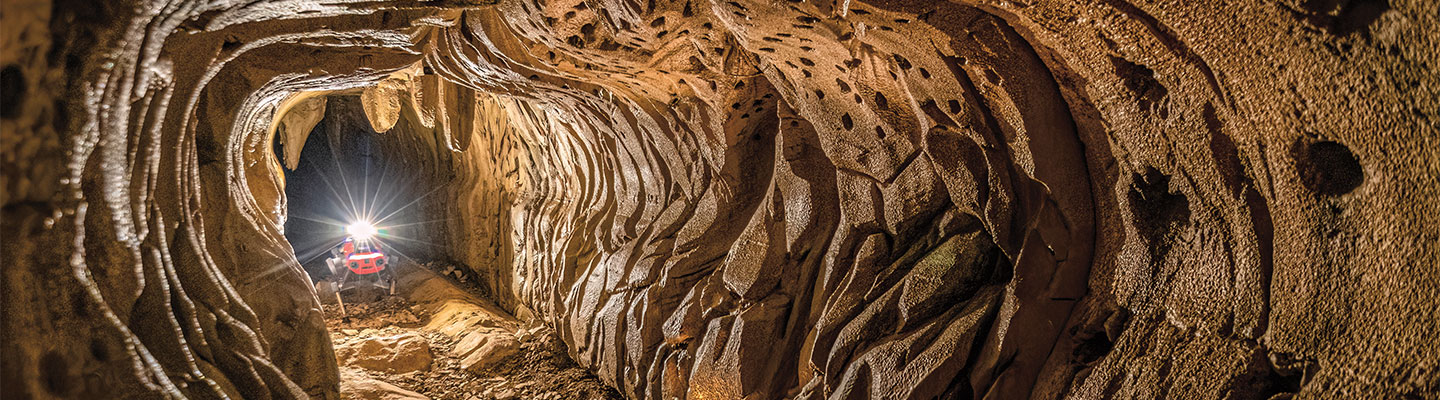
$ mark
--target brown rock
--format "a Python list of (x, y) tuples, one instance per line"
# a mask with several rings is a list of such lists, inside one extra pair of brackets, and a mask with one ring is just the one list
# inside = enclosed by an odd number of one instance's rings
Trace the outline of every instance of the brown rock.
[(462, 369), (473, 372), (478, 372), (489, 368), (505, 358), (519, 351), (520, 346), (518, 341), (513, 334), (498, 329), (478, 330), (470, 332), (457, 343), (452, 352), (455, 357), (460, 359), (460, 365)]
[(511, 389), (503, 389), (493, 394), (493, 398), (497, 400), (514, 400), (518, 397), (515, 391)]
[(369, 338), (335, 347), (335, 352), (342, 365), (362, 368), (374, 371), (396, 374), (430, 370), (433, 361), (433, 357), (427, 340), (412, 331), (394, 336)]
[(386, 382), (371, 378), (363, 372), (348, 368), (341, 369), (340, 392), (341, 397), (345, 399), (362, 400), (429, 400), (428, 396), (401, 388)]

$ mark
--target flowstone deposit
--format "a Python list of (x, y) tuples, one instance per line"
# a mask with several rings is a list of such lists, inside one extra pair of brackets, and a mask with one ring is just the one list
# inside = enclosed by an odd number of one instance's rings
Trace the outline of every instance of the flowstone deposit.
[(0, 103), (3, 157), (3, 363), (4, 392), (26, 397), (338, 397), (341, 376), (317, 296), (286, 237), (286, 168), (296, 168), (309, 135), (324, 135), (341, 166), (360, 154), (400, 175), (413, 257), (457, 261), (500, 308), (553, 327), (574, 360), (629, 399), (1074, 398), (1431, 398), (1440, 392), (1440, 233), (1440, 7), (1429, 1), (1157, 1), (623, 0), (79, 2), (5, 1)]

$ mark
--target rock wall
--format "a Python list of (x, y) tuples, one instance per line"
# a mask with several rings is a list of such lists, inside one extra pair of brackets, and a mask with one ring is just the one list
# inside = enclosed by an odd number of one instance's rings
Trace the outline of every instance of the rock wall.
[(503, 0), (480, 2), (121, 4), (104, 6), (7, 2), (4, 60), (4, 231), (19, 233), (5, 242), (4, 321), (5, 384), (27, 394), (82, 398), (119, 390), (189, 396), (334, 397), (338, 376), (313, 295), (283, 235), (284, 184), (272, 142), (303, 143), (318, 113), (366, 118), (390, 164), (412, 172), (418, 218), (435, 219), (407, 233), (432, 244), (426, 255), (460, 260), (485, 280), (497, 304), (555, 325), (576, 359), (630, 398), (1216, 398), (1433, 396), (1440, 392), (1440, 269), (1437, 41), (1437, 6), (1415, 1), (1138, 2), (728, 1)]

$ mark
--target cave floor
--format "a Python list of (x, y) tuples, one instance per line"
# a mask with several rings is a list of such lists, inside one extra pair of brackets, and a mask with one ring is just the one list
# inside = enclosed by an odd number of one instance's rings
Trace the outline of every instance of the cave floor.
[(405, 262), (398, 264), (400, 279), (395, 296), (385, 296), (377, 292), (345, 293), (345, 313), (333, 302), (333, 294), (320, 296), (327, 304), (322, 305), (340, 367), (342, 399), (620, 399), (620, 395), (568, 357), (564, 345), (547, 326), (525, 324), (474, 293), (473, 286), (436, 272), (454, 271), (450, 266)]

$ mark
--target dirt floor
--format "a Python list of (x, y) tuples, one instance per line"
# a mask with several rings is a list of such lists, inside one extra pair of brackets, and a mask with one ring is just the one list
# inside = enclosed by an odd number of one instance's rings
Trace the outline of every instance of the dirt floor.
[[(518, 352), (503, 359), (490, 368), (474, 373), (466, 371), (460, 367), (460, 361), (452, 352), (458, 339), (423, 328), (431, 316), (401, 295), (385, 296), (369, 293), (357, 296), (347, 292), (344, 316), (335, 304), (323, 305), (332, 340), (336, 347), (373, 338), (415, 333), (428, 340), (433, 361), (428, 371), (394, 374), (344, 366), (344, 359), (341, 368), (351, 374), (358, 373), (436, 399), (620, 399), (619, 394), (569, 358), (564, 347), (548, 327), (536, 326), (516, 332), (521, 347)], [(448, 277), (443, 277), (458, 288), (468, 286)], [(410, 263), (409, 268), (433, 268)], [(380, 299), (366, 303), (367, 297)]]

